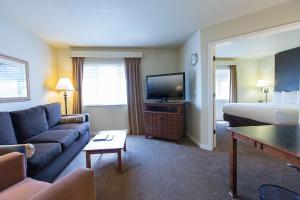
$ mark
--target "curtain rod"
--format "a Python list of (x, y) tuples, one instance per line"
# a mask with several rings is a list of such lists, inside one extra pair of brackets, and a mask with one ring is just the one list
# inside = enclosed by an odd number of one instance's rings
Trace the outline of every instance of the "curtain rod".
[(70, 51), (70, 57), (79, 57), (96, 58), (131, 58), (129, 57), (136, 58), (141, 58), (143, 57), (143, 53), (141, 52), (136, 52), (118, 51)]

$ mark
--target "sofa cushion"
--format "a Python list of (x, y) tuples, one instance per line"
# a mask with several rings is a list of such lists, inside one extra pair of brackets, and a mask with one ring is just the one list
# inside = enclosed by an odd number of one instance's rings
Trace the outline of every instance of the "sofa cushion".
[(87, 122), (83, 123), (77, 123), (61, 124), (57, 125), (51, 128), (51, 130), (57, 130), (70, 129), (74, 129), (78, 131), (81, 135), (86, 133), (89, 129), (89, 123)]
[(51, 130), (43, 132), (33, 137), (26, 141), (26, 142), (31, 143), (60, 143), (62, 147), (63, 150), (70, 146), (79, 136), (78, 132), (76, 130), (72, 129), (66, 129), (64, 130)]
[(13, 125), (16, 135), (17, 139), (19, 143), (22, 143), (32, 137), (40, 133), (48, 130), (48, 124), (45, 113), (44, 108), (40, 107), (35, 107), (25, 110), (17, 111), (9, 113), (11, 114), (11, 116)]
[(0, 112), (0, 145), (8, 145), (17, 144), (17, 141), (13, 127), (10, 115), (8, 112)]
[(34, 144), (35, 149), (35, 153), (31, 158), (27, 159), (28, 167), (28, 172), (29, 176), (32, 176), (37, 173), (45, 167), (52, 161), (58, 157), (62, 152), (61, 145), (58, 143), (41, 143), (39, 144)]
[(61, 116), (61, 104), (59, 103), (50, 103), (52, 104), (43, 105), (42, 107), (46, 108), (45, 109), (46, 116), (48, 123), (50, 129), (52, 127), (59, 123)]

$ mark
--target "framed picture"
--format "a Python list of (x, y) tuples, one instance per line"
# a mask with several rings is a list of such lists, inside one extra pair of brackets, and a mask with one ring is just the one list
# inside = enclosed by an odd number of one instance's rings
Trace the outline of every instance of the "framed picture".
[(1, 54), (0, 55), (0, 103), (3, 102), (7, 102), (26, 101), (30, 100), (29, 73), (29, 69), (28, 62), (20, 59), (5, 55)]

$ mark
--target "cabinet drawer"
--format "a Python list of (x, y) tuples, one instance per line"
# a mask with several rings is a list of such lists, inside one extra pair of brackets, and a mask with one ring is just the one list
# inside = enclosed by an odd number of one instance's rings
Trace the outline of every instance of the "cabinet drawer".
[(165, 120), (165, 128), (166, 126), (165, 132), (166, 136), (174, 138), (180, 137), (178, 136), (180, 135), (182, 130), (181, 119), (180, 115), (166, 115)]
[(153, 123), (154, 125), (153, 120), (153, 114), (149, 113), (144, 113), (144, 122), (145, 134), (151, 135), (153, 131)]

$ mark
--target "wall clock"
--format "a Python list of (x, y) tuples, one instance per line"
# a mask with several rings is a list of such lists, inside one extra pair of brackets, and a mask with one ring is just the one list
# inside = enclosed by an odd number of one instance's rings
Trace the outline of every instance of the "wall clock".
[(198, 60), (198, 54), (197, 53), (193, 53), (191, 56), (191, 65), (194, 66), (197, 64)]

